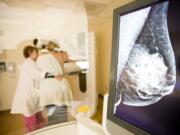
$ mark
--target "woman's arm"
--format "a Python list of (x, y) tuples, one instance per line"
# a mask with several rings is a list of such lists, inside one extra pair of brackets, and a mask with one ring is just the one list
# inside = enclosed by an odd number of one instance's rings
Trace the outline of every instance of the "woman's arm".
[(56, 75), (55, 75), (51, 73), (48, 73), (48, 71), (45, 75), (46, 80), (48, 78), (56, 78), (57, 80), (61, 80), (62, 78), (62, 76), (60, 74)]
[(31, 74), (32, 78), (40, 80), (38, 79), (42, 79), (55, 78), (57, 79), (60, 80), (62, 79), (62, 76), (59, 74), (56, 75), (51, 73), (46, 72), (39, 69), (36, 65), (36, 64), (31, 65), (33, 66), (29, 66), (29, 70), (31, 70)]

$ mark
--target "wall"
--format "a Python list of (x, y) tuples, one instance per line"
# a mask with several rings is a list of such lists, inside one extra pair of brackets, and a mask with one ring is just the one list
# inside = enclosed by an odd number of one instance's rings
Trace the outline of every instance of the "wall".
[[(49, 40), (55, 40), (59, 43), (60, 43), (62, 47), (68, 51), (71, 56), (77, 56), (79, 50), (78, 49), (78, 38), (77, 38), (80, 33), (87, 33), (88, 27), (87, 17), (84, 5), (82, 0), (78, 0), (76, 4), (72, 7), (72, 5), (70, 5), (66, 9), (60, 8), (47, 7), (43, 9), (35, 9), (19, 7), (10, 7), (12, 6), (4, 7), (0, 7), (0, 50), (3, 49), (15, 49), (20, 42), (29, 39), (37, 38)], [(74, 1), (71, 2), (74, 3)]]
[(111, 56), (112, 38), (112, 17), (106, 20), (102, 23), (98, 25), (89, 25), (89, 31), (95, 31), (96, 37), (96, 41), (97, 57), (96, 55), (97, 63), (97, 89), (99, 94), (103, 95), (108, 92), (109, 88), (109, 82), (110, 68)]
[[(112, 39), (112, 34), (113, 20), (113, 8), (114, 9), (134, 1), (135, 0), (123, 0), (119, 1), (113, 0), (115, 1), (112, 1), (111, 5), (109, 5), (107, 9), (112, 9), (112, 10), (109, 10), (105, 11), (105, 13), (111, 15), (109, 18), (99, 18), (99, 19), (103, 21), (97, 23), (91, 24), (89, 24), (89, 31), (94, 31), (96, 35), (96, 41), (97, 57), (96, 55), (97, 63), (97, 70), (96, 68), (97, 74), (97, 89), (99, 94), (102, 95), (103, 95), (109, 92), (109, 85), (110, 75), (111, 57)], [(96, 16), (98, 17), (98, 15)]]
[(0, 110), (6, 110), (10, 108), (12, 103), (13, 97), (15, 93), (18, 81), (19, 75), (18, 65), (20, 65), (24, 59), (22, 54), (23, 46), (27, 44), (32, 44), (32, 41), (23, 41), (25, 42), (21, 42), (18, 46), (20, 46), (16, 49), (10, 49), (6, 50), (6, 56), (1, 59), (1, 61), (10, 62), (14, 62), (16, 66), (15, 68), (16, 68), (14, 73), (6, 72), (0, 72), (0, 105)]

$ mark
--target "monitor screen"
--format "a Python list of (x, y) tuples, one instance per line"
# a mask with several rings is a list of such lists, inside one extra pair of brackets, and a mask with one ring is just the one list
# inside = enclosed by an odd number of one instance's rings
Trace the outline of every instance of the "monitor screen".
[[(180, 76), (180, 18), (180, 8), (179, 3), (172, 0), (173, 1), (159, 1), (139, 8), (116, 14), (118, 29), (116, 34), (118, 41), (116, 45), (119, 47), (111, 53), (117, 52), (116, 66), (115, 76), (111, 85), (115, 83), (115, 89), (113, 97), (113, 115), (117, 118), (122, 120), (150, 134), (157, 135), (176, 135), (180, 134)], [(113, 69), (114, 69), (115, 65), (111, 65)]]

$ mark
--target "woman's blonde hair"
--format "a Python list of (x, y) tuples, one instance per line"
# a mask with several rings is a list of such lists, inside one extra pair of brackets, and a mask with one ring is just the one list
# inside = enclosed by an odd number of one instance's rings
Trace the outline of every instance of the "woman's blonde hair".
[(54, 51), (55, 48), (60, 48), (60, 46), (56, 43), (52, 41), (49, 41), (47, 45), (46, 44), (46, 49), (50, 51)]

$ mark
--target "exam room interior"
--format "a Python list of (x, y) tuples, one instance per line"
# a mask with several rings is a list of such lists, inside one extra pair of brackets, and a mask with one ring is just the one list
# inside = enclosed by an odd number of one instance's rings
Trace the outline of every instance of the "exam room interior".
[[(97, 107), (97, 112), (93, 118), (97, 121), (101, 123), (102, 115), (102, 101), (101, 101), (104, 94), (108, 93), (109, 85), (109, 79), (110, 63), (112, 39), (112, 19), (113, 9), (122, 5), (132, 2), (132, 0), (83, 0), (83, 2), (87, 16), (87, 26), (88, 32), (93, 32), (95, 33), (96, 67), (96, 83), (97, 95), (100, 95), (100, 100), (99, 104), (101, 107)], [(9, 62), (14, 62), (16, 66), (16, 69), (14, 73), (5, 72), (1, 72), (0, 75), (0, 115), (5, 111), (10, 109), (12, 102), (13, 97), (16, 89), (18, 78), (18, 64), (22, 62), (23, 58), (19, 56), (22, 52), (21, 43), (28, 39), (22, 39), (22, 42), (19, 42), (19, 47), (6, 49), (1, 49), (0, 54), (0, 61)], [(12, 2), (11, 0), (0, 0), (0, 8), (6, 6), (14, 7), (19, 8), (29, 8), (32, 10), (41, 10), (42, 6), (41, 4), (42, 0), (39, 0), (39, 2), (32, 0), (16, 0)], [(54, 0), (46, 0), (46, 6), (53, 8), (70, 8), (66, 5), (69, 3), (65, 0), (58, 1)], [(8, 134), (5, 129), (0, 128), (0, 133)], [(3, 124), (1, 120), (3, 116), (0, 116), (0, 121), (0, 125)], [(73, 0), (75, 4), (80, 0)], [(1, 37), (4, 33), (0, 30)], [(56, 19), (62, 19), (61, 17)], [(19, 129), (21, 126), (19, 124)], [(1, 43), (0, 47), (1, 48)]]

